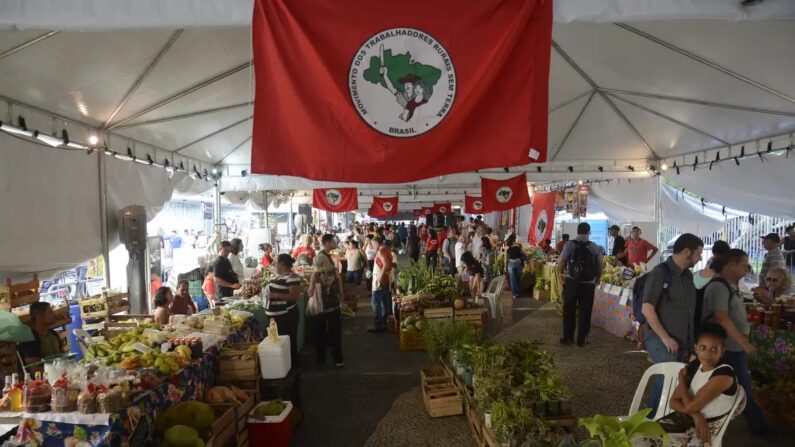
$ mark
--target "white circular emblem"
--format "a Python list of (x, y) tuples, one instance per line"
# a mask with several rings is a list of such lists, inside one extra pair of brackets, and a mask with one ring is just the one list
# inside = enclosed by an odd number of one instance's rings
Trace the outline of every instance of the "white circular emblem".
[(501, 203), (505, 203), (509, 202), (512, 197), (513, 193), (512, 188), (507, 186), (503, 186), (498, 189), (496, 193), (496, 200)]
[(548, 225), (548, 221), (549, 217), (547, 211), (548, 210), (542, 210), (539, 215), (536, 223), (533, 230), (534, 231), (535, 241), (540, 241), (544, 240), (545, 232)]
[(414, 137), (429, 131), (441, 122), (450, 111), (455, 98), (457, 83), (454, 67), (449, 53), (435, 38), (424, 32), (413, 28), (393, 28), (378, 32), (366, 40), (353, 57), (348, 76), (349, 88), (353, 105), (363, 120), (374, 129), (386, 135), (396, 137)]
[(425, 215), (430, 215), (432, 212), (433, 211), (429, 209), (425, 209)]
[(472, 205), (475, 210), (481, 210), (483, 206), (482, 202), (480, 201), (474, 201)]
[(325, 194), (326, 199), (329, 205), (336, 206), (340, 204), (342, 197), (342, 195), (339, 190), (333, 189), (328, 189)]
[(445, 214), (447, 210), (446, 211), (446, 207), (443, 206), (439, 208), (440, 213), (441, 213)]
[(388, 212), (389, 212), (392, 210), (393, 206), (391, 202), (385, 202), (383, 205), (383, 209)]

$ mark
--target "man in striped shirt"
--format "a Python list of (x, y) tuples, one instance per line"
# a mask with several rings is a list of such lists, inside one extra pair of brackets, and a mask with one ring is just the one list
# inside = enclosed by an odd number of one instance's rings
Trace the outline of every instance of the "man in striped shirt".
[(270, 279), (264, 292), (266, 316), (275, 319), (279, 332), (290, 337), (291, 364), (294, 369), (298, 366), (297, 343), (297, 335), (299, 319), (299, 312), (296, 304), (301, 294), (301, 280), (299, 276), (292, 272), (293, 258), (289, 255), (284, 253), (278, 255), (275, 262), (275, 273)]

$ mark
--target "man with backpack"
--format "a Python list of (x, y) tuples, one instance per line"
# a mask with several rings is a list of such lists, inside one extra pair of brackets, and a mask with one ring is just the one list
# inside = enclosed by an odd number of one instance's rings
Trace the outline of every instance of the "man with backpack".
[(577, 345), (583, 348), (590, 328), (595, 286), (601, 276), (604, 265), (603, 261), (604, 253), (603, 248), (589, 240), (590, 230), (590, 225), (585, 222), (578, 224), (576, 238), (567, 242), (563, 248), (559, 262), (559, 267), (564, 285), (563, 292), (563, 336), (559, 342), (564, 345), (570, 345), (574, 342), (575, 324), (579, 308), (579, 320), (577, 324)]
[[(697, 294), (690, 269), (700, 261), (704, 245), (702, 239), (692, 234), (684, 233), (675, 241), (672, 256), (642, 277), (637, 279), (633, 297), (633, 309), (637, 309), (634, 300), (642, 299), (641, 313), (635, 312), (635, 318), (641, 325), (641, 336), (645, 338), (646, 350), (654, 363), (671, 362), (684, 362), (694, 342), (694, 331), (697, 301)], [(648, 405), (652, 410), (650, 417), (654, 416), (662, 391), (662, 381), (659, 376), (654, 382)]]

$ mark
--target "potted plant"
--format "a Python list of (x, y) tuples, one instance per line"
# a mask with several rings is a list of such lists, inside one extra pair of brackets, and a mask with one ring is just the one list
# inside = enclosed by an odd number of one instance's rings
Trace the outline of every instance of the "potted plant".
[[(631, 439), (637, 436), (661, 436), (664, 444), (668, 442), (668, 436), (659, 423), (646, 418), (652, 409), (643, 409), (625, 421), (621, 421), (618, 417), (597, 415), (591, 418), (579, 418), (579, 424), (587, 429), (592, 439), (580, 445), (610, 447), (632, 447)], [(594, 440), (599, 442), (594, 444)]]
[(425, 333), (426, 347), (429, 354), (434, 358), (442, 358), (448, 351), (458, 349), (465, 344), (474, 344), (479, 340), (479, 335), (471, 324), (467, 321), (451, 319), (441, 319), (443, 320), (430, 321)]

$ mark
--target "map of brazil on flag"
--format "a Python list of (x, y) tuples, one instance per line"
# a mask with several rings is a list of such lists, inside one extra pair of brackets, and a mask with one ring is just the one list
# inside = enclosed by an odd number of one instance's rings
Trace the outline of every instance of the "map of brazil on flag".
[(405, 0), (397, 7), (385, 9), (382, 2), (351, 0), (341, 3), (324, 0), (255, 0), (252, 31), (256, 82), (252, 159), (252, 173), (297, 176), (317, 180), (350, 182), (399, 183), (479, 169), (521, 165), (546, 161), (548, 92), (552, 17), (552, 0), (503, 0), (497, 3), (479, 0)]

